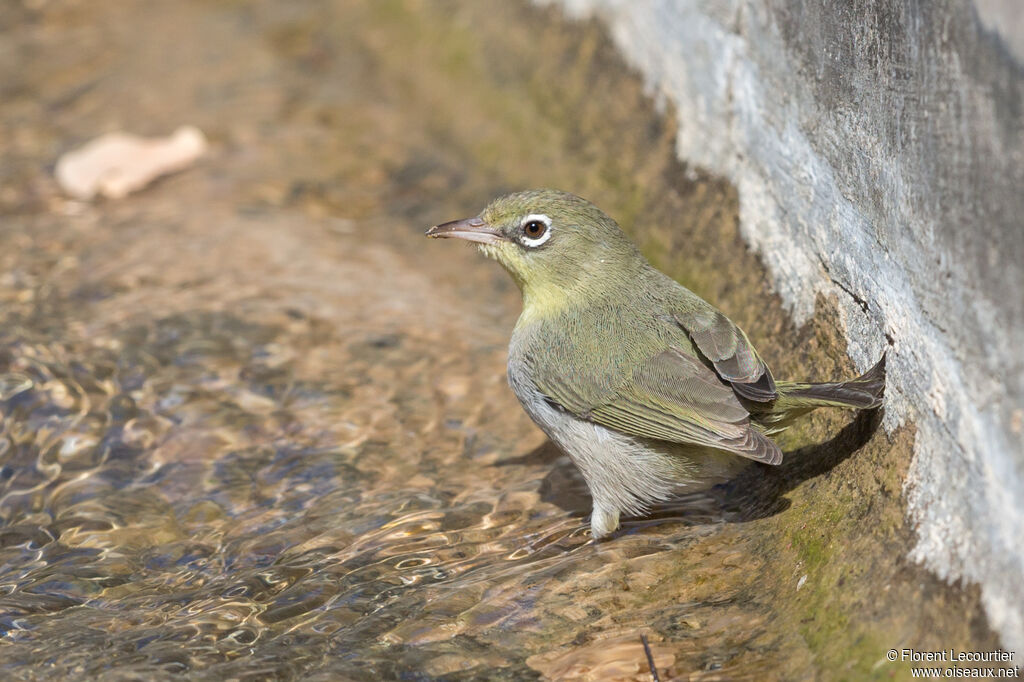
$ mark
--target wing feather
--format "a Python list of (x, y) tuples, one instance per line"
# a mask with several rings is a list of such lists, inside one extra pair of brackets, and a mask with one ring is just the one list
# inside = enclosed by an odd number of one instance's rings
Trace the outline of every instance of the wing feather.
[(674, 313), (673, 318), (687, 333), (696, 347), (712, 364), (720, 377), (731, 384), (734, 391), (744, 398), (757, 402), (770, 402), (778, 397), (774, 380), (769, 369), (757, 354), (744, 332), (719, 311), (691, 294), (695, 304), (688, 310)]
[(783, 455), (775, 443), (751, 426), (748, 413), (732, 389), (698, 359), (677, 348), (671, 347), (637, 364), (629, 378), (604, 402), (582, 408), (575, 393), (562, 381), (556, 380), (537, 384), (541, 391), (579, 417), (634, 436), (721, 449), (764, 463), (779, 464)]

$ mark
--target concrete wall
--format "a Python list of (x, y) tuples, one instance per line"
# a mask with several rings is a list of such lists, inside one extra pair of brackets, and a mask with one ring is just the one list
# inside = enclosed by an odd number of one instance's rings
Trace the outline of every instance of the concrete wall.
[(1009, 647), (1024, 651), (1024, 360), (1024, 37), (1019, 0), (821, 0), (560, 0), (570, 16), (596, 16), (606, 23), (623, 54), (645, 75), (656, 95), (671, 100), (679, 119), (678, 154), (684, 160), (730, 178), (740, 191), (742, 233), (771, 271), (775, 286), (799, 322), (811, 314), (817, 294), (838, 296), (853, 359), (863, 369), (889, 348), (888, 428), (911, 422), (917, 427), (915, 459), (905, 485), (910, 515), (920, 535), (912, 556), (946, 579), (965, 578), (980, 585), (989, 620)]

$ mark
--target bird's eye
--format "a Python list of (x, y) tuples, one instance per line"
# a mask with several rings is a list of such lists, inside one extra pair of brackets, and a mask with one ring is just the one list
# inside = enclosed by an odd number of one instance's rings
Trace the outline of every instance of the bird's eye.
[(532, 248), (538, 247), (546, 242), (551, 237), (551, 220), (547, 215), (541, 214), (531, 214), (526, 216), (521, 220), (520, 224), (523, 236), (521, 242), (524, 246)]
[(539, 220), (531, 220), (524, 225), (524, 234), (531, 239), (536, 239), (541, 237), (547, 231), (547, 225)]

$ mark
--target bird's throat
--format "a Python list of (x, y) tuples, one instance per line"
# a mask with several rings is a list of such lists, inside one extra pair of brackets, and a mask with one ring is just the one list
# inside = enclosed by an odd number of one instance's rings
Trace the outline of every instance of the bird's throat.
[(557, 316), (573, 305), (579, 305), (580, 301), (569, 295), (569, 292), (559, 291), (549, 287), (521, 287), (523, 296), (523, 308), (518, 324), (525, 324), (540, 320)]

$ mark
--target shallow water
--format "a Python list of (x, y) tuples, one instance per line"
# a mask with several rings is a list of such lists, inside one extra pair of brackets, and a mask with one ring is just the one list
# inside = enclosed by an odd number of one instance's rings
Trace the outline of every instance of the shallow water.
[[(514, 68), (477, 28), (487, 23), (492, 38), (530, 12), (506, 3), (181, 2), (138, 5), (110, 1), (26, 0), (0, 4), (0, 413), (0, 669), (5, 679), (161, 679), (187, 674), (194, 679), (432, 679), (529, 678), (650, 679), (642, 634), (664, 679), (755, 679), (810, 676), (812, 655), (794, 627), (783, 628), (766, 590), (778, 580), (794, 587), (806, 568), (793, 564), (782, 577), (765, 576), (776, 550), (759, 545), (757, 521), (785, 509), (791, 480), (752, 473), (735, 484), (670, 504), (645, 520), (631, 520), (613, 541), (594, 544), (587, 534), (588, 496), (577, 474), (524, 416), (504, 380), (505, 351), (519, 296), (505, 274), (470, 248), (422, 239), (427, 225), (469, 214), (503, 190), (530, 185), (611, 186), (629, 160), (603, 158), (594, 143), (565, 128), (549, 81), (510, 76)], [(197, 166), (124, 200), (86, 205), (63, 199), (50, 178), (56, 155), (108, 129), (163, 135), (184, 122), (198, 125), (212, 140), (212, 154)], [(554, 54), (569, 71), (592, 57), (593, 30), (571, 51)], [(548, 46), (569, 28), (536, 38)]]
[[(649, 589), (618, 565), (689, 544), (713, 527), (714, 518), (694, 518), (692, 530), (677, 522), (638, 522), (615, 544), (590, 544), (581, 515), (587, 501), (572, 469), (545, 450), (529, 453), (537, 438), (526, 428), (501, 438), (488, 406), (506, 404), (499, 376), (475, 378), (461, 350), (493, 359), (500, 351), (454, 348), (431, 335), (389, 333), (351, 319), (341, 333), (298, 310), (286, 307), (275, 321), (272, 310), (250, 311), (248, 322), (229, 312), (182, 313), (124, 327), (80, 344), (59, 344), (27, 326), (5, 325), (4, 430), (2, 576), (5, 665), (9, 671), (90, 676), (110, 670), (141, 676), (188, 671), (213, 680), (324, 668), (358, 677), (395, 677), (412, 669), (433, 676), (468, 670), (523, 674), (523, 652), (545, 651), (552, 619), (569, 634), (610, 618), (623, 644), (604, 663), (640, 667), (637, 635), (646, 623), (638, 612), (621, 619), (615, 594), (580, 603), (578, 593), (617, 579), (622, 589)], [(259, 307), (274, 309), (268, 293)]]

